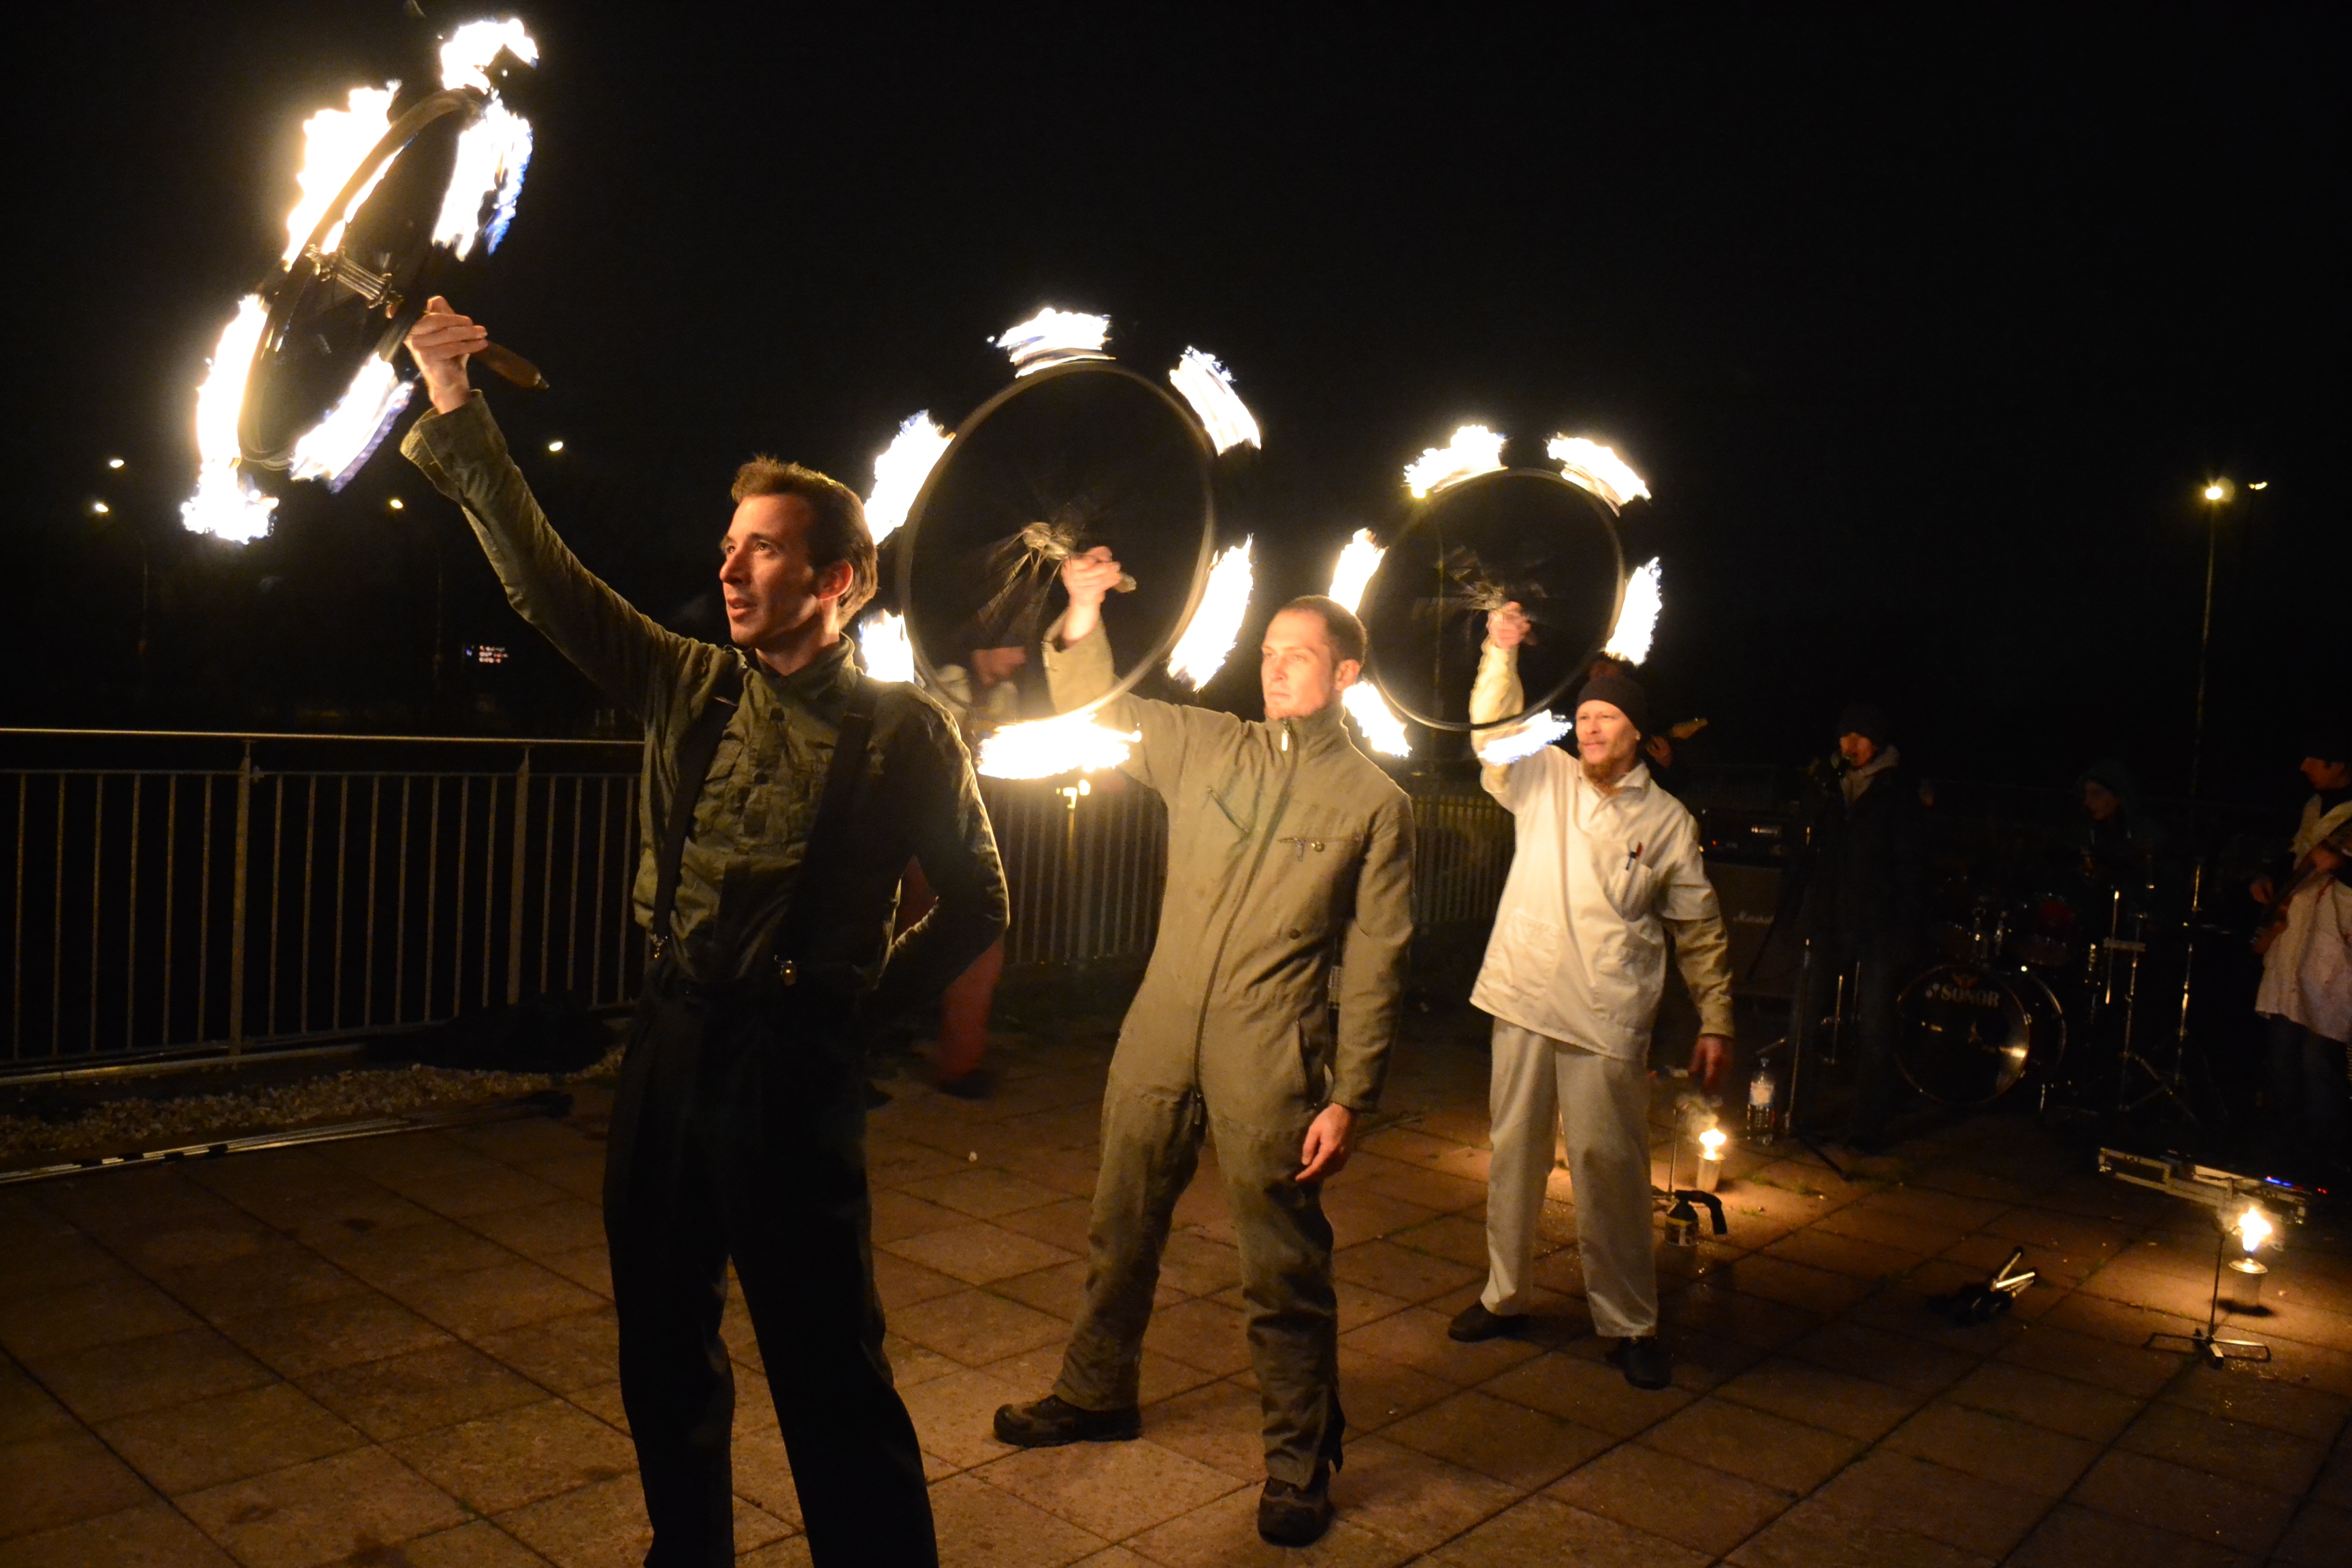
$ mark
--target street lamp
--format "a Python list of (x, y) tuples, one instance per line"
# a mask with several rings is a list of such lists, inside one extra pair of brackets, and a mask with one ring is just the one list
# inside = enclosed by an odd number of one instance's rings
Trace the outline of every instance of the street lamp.
[(2236, 489), (2231, 480), (2225, 477), (2211, 479), (2200, 492), (2208, 508), (2208, 551), (2193, 727), (2192, 759), (2189, 795), (2192, 816), (2199, 802), (2204, 740), (2209, 656), (2219, 529), (2222, 509), (2232, 500)]

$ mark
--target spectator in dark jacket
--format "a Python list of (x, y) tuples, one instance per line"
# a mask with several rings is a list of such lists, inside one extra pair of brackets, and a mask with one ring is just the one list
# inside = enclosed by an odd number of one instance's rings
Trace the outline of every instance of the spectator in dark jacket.
[(1895, 996), (1921, 958), (1924, 822), (1917, 780), (1902, 763), (1885, 711), (1872, 703), (1853, 703), (1838, 719), (1838, 757), (1811, 806), (1796, 872), (1800, 933), (1811, 942), (1810, 961), (1801, 973), (1793, 1016), (1800, 1044), (1826, 1008), (1841, 970), (1854, 973), (1847, 993), (1845, 1037), (1853, 1042), (1859, 1076), (1845, 1142), (1863, 1152), (1879, 1152), (1893, 1105)]

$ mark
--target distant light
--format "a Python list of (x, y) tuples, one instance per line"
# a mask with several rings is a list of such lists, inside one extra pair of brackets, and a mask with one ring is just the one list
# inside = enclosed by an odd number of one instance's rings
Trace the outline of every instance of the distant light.
[(2234, 486), (2228, 479), (2222, 478), (2210, 481), (2200, 492), (2203, 499), (2211, 503), (2223, 503), (2231, 500), (2234, 493)]
[(125, 459), (119, 457), (107, 458), (106, 466), (110, 469), (119, 470), (125, 467)]
[(564, 450), (565, 443), (561, 439), (553, 439), (547, 442), (546, 450), (551, 454), (560, 453)]
[(488, 665), (505, 662), (509, 657), (509, 650), (504, 647), (493, 645), (476, 645), (467, 647), (465, 650), (468, 657), (482, 664)]
[(110, 511), (109, 505), (101, 500), (91, 503), (90, 508), (93, 514), (100, 516), (110, 515)]
[(390, 499), (387, 503), (389, 510), (396, 511), (404, 509), (404, 501), (400, 498), (395, 496)]
[(2269, 481), (2253, 481), (2249, 484), (2248, 489), (2254, 491), (2260, 491), (2267, 489)]

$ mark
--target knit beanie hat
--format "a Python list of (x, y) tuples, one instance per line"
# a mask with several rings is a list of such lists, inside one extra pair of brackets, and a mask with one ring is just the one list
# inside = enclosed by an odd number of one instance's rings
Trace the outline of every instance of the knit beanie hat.
[(1578, 707), (1588, 701), (1601, 701), (1613, 706), (1630, 721), (1640, 734), (1648, 735), (1650, 729), (1646, 696), (1640, 685), (1631, 677), (1605, 667), (1586, 681), (1577, 697)]
[(1880, 747), (1885, 746), (1892, 738), (1892, 726), (1885, 709), (1872, 702), (1854, 702), (1847, 705), (1839, 717), (1835, 732), (1839, 736), (1857, 733)]

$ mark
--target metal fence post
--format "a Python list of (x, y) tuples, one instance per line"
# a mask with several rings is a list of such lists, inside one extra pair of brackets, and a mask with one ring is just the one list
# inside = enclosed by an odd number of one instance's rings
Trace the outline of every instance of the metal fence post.
[(240, 1052), (244, 1041), (244, 996), (246, 973), (249, 826), (252, 786), (254, 779), (252, 742), (247, 741), (243, 747), (236, 782), (232, 862), (228, 1037), (232, 1056)]
[(516, 774), (512, 823), (513, 842), (511, 858), (508, 953), (507, 1002), (512, 1006), (521, 1000), (525, 926), (525, 885), (527, 870), (527, 841), (526, 827), (530, 780), (530, 749), (525, 746)]

